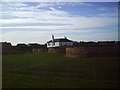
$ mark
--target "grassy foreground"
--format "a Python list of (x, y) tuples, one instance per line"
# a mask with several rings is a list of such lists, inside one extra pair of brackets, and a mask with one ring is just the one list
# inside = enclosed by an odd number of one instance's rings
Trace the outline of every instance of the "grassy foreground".
[(68, 58), (66, 57), (62, 54), (38, 53), (24, 53), (26, 54), (7, 55), (3, 55), (3, 88), (114, 88), (118, 87), (119, 81), (118, 83), (119, 75), (119, 58), (117, 57), (111, 57), (83, 58)]

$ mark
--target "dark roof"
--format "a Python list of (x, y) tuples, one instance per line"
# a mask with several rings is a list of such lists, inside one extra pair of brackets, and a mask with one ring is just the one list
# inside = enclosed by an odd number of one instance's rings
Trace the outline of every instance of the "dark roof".
[[(54, 42), (74, 42), (65, 38), (60, 38), (58, 39), (54, 39)], [(52, 42), (52, 40), (51, 40), (47, 42)]]
[(24, 44), (17, 44), (17, 46), (27, 46), (27, 45), (23, 43)]
[(0, 44), (5, 45), (11, 45), (11, 43), (5, 42), (0, 42)]
[(30, 43), (27, 45), (39, 45), (41, 44), (34, 43)]

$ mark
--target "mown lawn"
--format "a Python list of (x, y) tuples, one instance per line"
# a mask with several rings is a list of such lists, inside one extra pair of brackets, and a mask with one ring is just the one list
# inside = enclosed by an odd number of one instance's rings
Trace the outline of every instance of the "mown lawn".
[(23, 54), (7, 55), (3, 55), (3, 88), (111, 88), (118, 87), (119, 81), (118, 83), (119, 77), (119, 58), (117, 57), (106, 57), (86, 58), (68, 58), (64, 56), (66, 55), (60, 54), (54, 54), (42, 52), (43, 53), (27, 53)]

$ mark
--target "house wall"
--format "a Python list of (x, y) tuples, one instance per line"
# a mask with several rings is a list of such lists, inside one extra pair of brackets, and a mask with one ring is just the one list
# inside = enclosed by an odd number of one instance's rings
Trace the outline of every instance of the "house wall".
[(54, 46), (52, 42), (48, 44), (47, 42), (47, 47), (58, 47), (59, 46), (59, 42), (55, 42), (55, 44)]
[(73, 44), (73, 42), (60, 42), (59, 45), (62, 46), (72, 46)]
[(73, 42), (55, 42), (55, 45), (51, 45), (54, 44), (52, 42), (48, 44), (47, 42), (47, 47), (53, 47), (66, 46), (72, 46), (73, 44)]

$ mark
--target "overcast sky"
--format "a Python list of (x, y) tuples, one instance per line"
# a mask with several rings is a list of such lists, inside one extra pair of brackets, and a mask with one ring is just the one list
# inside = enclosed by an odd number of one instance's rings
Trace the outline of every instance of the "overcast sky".
[(1, 3), (0, 8), (2, 7), (2, 17), (0, 18), (0, 22), (2, 22), (2, 26), (0, 28), (2, 28), (2, 32), (0, 32), (0, 37), (2, 37), (2, 41), (7, 41), (13, 43), (11, 44), (24, 43), (38, 43), (43, 44), (47, 42), (47, 41), (51, 39), (51, 35), (55, 35), (55, 38), (63, 37), (65, 36), (72, 40), (77, 41), (90, 41), (111, 40), (118, 40), (118, 3), (116, 2), (83, 2), (55, 2), (27, 2), (3, 2), (5, 3)]

